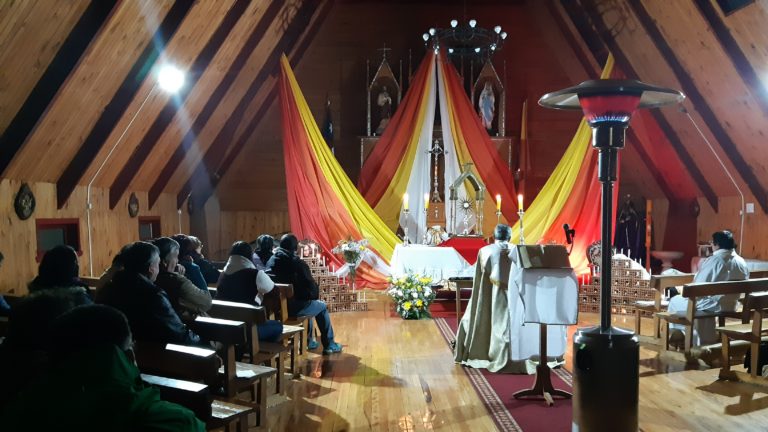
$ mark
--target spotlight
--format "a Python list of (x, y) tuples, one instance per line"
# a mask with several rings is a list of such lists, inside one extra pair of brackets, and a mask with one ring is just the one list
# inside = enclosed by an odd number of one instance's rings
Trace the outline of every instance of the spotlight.
[(502, 32), (501, 31), (500, 36), (502, 39), (506, 39), (507, 35), (507, 33), (506, 32)]
[(498, 25), (494, 27), (494, 31), (497, 35), (498, 34), (500, 33), (502, 29), (501, 26)]
[(452, 28), (456, 28), (458, 24), (458, 21), (454, 19), (450, 21), (450, 25)]
[(429, 39), (429, 35), (428, 33), (424, 33), (422, 36), (422, 37), (425, 42)]
[(429, 35), (434, 36), (436, 32), (435, 28), (431, 28), (428, 30), (429, 34)]
[(469, 25), (471, 28), (475, 28), (475, 27), (477, 23), (478, 22), (474, 19), (472, 19), (469, 21)]

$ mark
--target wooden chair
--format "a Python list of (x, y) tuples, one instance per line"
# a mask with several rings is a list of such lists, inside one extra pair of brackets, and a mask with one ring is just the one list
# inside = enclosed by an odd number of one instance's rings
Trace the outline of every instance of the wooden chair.
[(256, 404), (259, 410), (259, 421), (265, 418), (267, 397), (266, 388), (266, 382), (269, 377), (276, 375), (277, 370), (270, 367), (237, 362), (235, 356), (235, 345), (245, 346), (246, 342), (245, 329), (245, 322), (205, 317), (197, 317), (192, 326), (193, 331), (197, 332), (202, 338), (223, 344), (222, 355), (223, 364), (219, 369), (219, 374), (222, 378), (224, 395), (231, 399), (236, 397), (239, 392), (248, 391), (251, 397), (250, 401)]
[[(758, 370), (760, 344), (763, 338), (768, 335), (768, 319), (765, 318), (768, 313), (768, 293), (757, 293), (749, 296), (744, 308), (751, 314), (751, 322), (721, 326), (715, 329), (721, 334), (722, 348), (721, 360), (722, 366), (719, 377), (726, 380), (741, 381), (768, 386), (768, 379), (761, 377), (762, 370)], [(731, 340), (747, 341), (750, 345), (750, 373), (731, 370), (730, 357)]]
[(724, 326), (726, 317), (733, 315), (733, 312), (701, 312), (696, 310), (696, 300), (700, 297), (715, 295), (742, 294), (746, 297), (753, 293), (768, 290), (768, 279), (753, 279), (742, 281), (733, 281), (702, 283), (690, 283), (683, 286), (682, 296), (689, 299), (688, 308), (684, 316), (668, 312), (659, 312), (654, 314), (665, 322), (666, 329), (664, 349), (669, 350), (669, 324), (678, 324), (685, 326), (684, 353), (690, 354), (692, 345), (693, 329), (695, 321), (702, 318), (717, 318), (720, 327)]
[(237, 423), (239, 432), (248, 432), (248, 415), (253, 412), (253, 408), (212, 399), (208, 385), (193, 382), (146, 374), (141, 374), (142, 381), (158, 389), (163, 400), (181, 405), (189, 409), (201, 420), (205, 422), (208, 430), (223, 428), (229, 431), (229, 425)]
[(654, 331), (653, 338), (660, 339), (661, 335), (660, 318), (655, 315), (658, 312), (665, 311), (667, 306), (668, 302), (664, 303), (662, 299), (666, 289), (686, 284), (693, 281), (694, 274), (690, 273), (689, 274), (671, 275), (652, 275), (650, 284), (655, 290), (653, 303), (649, 304), (647, 302), (639, 301), (635, 303), (635, 334), (640, 336), (642, 311), (653, 313), (653, 327)]
[(283, 340), (285, 345), (291, 349), (290, 354), (290, 369), (295, 379), (300, 376), (299, 363), (307, 343), (308, 339), (309, 321), (310, 317), (290, 317), (288, 311), (288, 300), (293, 297), (293, 288), (292, 284), (282, 284), (276, 283), (273, 291), (277, 293), (279, 304), (275, 304), (270, 312), (274, 314), (275, 318), (283, 323)]
[(285, 357), (289, 349), (282, 344), (259, 341), (257, 325), (264, 323), (267, 319), (265, 308), (244, 303), (231, 302), (218, 300), (213, 300), (212, 307), (209, 312), (212, 317), (245, 322), (246, 338), (246, 343), (244, 347), (244, 354), (252, 364), (266, 364), (277, 369), (276, 378), (276, 393), (283, 394), (285, 390), (284, 381), (284, 369)]
[[(449, 283), (454, 284), (455, 290), (456, 312), (457, 322), (460, 322), (463, 316), (461, 309), (461, 301), (464, 300), (461, 296), (462, 291), (466, 291), (467, 290), (471, 291), (473, 287), (473, 278), (469, 277), (457, 277), (453, 278), (449, 278)], [(466, 301), (470, 301), (467, 298)]]

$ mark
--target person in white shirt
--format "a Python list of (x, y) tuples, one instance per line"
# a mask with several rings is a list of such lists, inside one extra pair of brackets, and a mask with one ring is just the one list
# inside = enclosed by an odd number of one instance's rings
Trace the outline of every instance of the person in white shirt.
[[(694, 282), (711, 282), (749, 280), (749, 270), (744, 259), (736, 253), (733, 235), (729, 230), (714, 232), (712, 239), (714, 253), (702, 262), (698, 271), (694, 277)], [(731, 295), (715, 295), (698, 298), (696, 302), (696, 311), (707, 312), (734, 311), (740, 294)], [(693, 339), (693, 345), (702, 345), (714, 343), (718, 341), (714, 317), (695, 320)], [(689, 302), (687, 298), (678, 295), (670, 299), (668, 311), (679, 315), (686, 315)], [(670, 324), (670, 344), (681, 347), (685, 329), (683, 325)]]

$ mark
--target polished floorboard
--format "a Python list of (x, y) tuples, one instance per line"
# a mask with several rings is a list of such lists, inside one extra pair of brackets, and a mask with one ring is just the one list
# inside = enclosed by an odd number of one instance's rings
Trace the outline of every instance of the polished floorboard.
[[(387, 298), (378, 294), (369, 294), (370, 311), (331, 314), (337, 340), (344, 345), (344, 353), (328, 356), (310, 353), (304, 366), (302, 379), (288, 381), (286, 396), (270, 395), (267, 425), (259, 430), (284, 431), (495, 431), (496, 427), (463, 371), (453, 363), (450, 349), (431, 320), (406, 321), (390, 316)], [(640, 388), (640, 430), (648, 431), (768, 431), (768, 389), (749, 385), (717, 381), (718, 369), (688, 367), (675, 357), (660, 353), (658, 348), (644, 343), (641, 347)], [(594, 325), (598, 320), (597, 314), (580, 315), (580, 325)], [(614, 325), (629, 328), (633, 326), (632, 317), (617, 316)], [(643, 333), (650, 334), (650, 320), (643, 320)], [(575, 326), (569, 330), (569, 345), (574, 330)]]

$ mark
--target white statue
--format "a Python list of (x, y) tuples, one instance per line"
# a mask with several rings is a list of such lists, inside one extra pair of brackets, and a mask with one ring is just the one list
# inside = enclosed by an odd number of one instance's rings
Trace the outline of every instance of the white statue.
[(491, 130), (495, 112), (495, 95), (490, 81), (486, 81), (478, 100), (478, 110), (483, 125), (487, 130)]
[(391, 117), (392, 103), (392, 99), (387, 91), (387, 87), (383, 86), (381, 91), (378, 95), (377, 100), (377, 104), (380, 108), (380, 121), (378, 126), (376, 130), (376, 134), (381, 135), (386, 127)]

